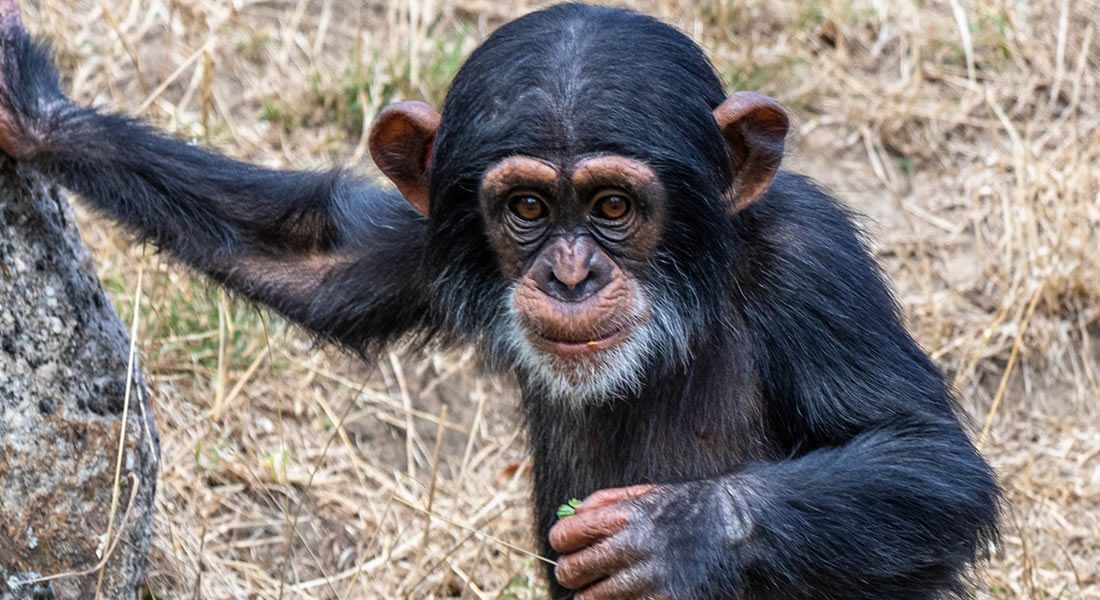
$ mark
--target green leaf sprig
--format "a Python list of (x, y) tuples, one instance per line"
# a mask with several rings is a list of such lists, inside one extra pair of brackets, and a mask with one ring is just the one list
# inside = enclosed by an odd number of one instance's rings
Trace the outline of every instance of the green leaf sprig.
[(566, 517), (575, 515), (575, 508), (581, 504), (581, 500), (572, 497), (567, 504), (563, 504), (558, 507), (556, 514), (559, 520), (563, 519)]

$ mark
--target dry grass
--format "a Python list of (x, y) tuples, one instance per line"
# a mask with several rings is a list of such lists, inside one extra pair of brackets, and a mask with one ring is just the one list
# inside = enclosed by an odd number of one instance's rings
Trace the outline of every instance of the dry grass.
[[(1095, 0), (927, 0), (917, 3), (880, 0), (652, 0), (626, 3), (675, 23), (702, 43), (732, 87), (751, 87), (776, 96), (793, 109), (798, 123), (790, 164), (819, 178), (871, 218), (869, 228), (917, 337), (953, 377), (985, 450), (1002, 477), (1009, 500), (1003, 539), (983, 576), (983, 596), (1001, 598), (1100, 598), (1100, 100), (1100, 4)], [(143, 270), (141, 349), (156, 403), (163, 450), (149, 589), (159, 598), (539, 598), (537, 561), (521, 550), (531, 547), (523, 444), (508, 383), (478, 376), (467, 356), (383, 357), (373, 366), (313, 347), (306, 336), (212, 291), (99, 221), (84, 219), (84, 231), (122, 315), (130, 315), (137, 271)], [(302, 167), (364, 162), (363, 127), (384, 104), (403, 97), (439, 101), (462, 57), (502, 21), (527, 9), (489, 0), (40, 0), (23, 8), (30, 29), (54, 36), (74, 97), (143, 115), (171, 130), (267, 165)]]

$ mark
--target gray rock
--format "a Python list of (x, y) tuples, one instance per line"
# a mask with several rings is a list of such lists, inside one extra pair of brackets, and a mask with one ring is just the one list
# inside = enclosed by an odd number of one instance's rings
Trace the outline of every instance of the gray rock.
[(89, 599), (95, 596), (99, 572), (23, 584), (38, 577), (86, 570), (98, 564), (125, 519), (125, 528), (105, 570), (99, 598), (137, 598), (143, 581), (151, 532), (158, 450), (152, 411), (139, 368), (135, 367), (128, 414), (118, 502), (111, 539), (104, 542), (111, 505), (126, 385), (129, 344), (127, 332), (102, 290), (63, 194), (33, 173), (0, 154), (0, 599)]

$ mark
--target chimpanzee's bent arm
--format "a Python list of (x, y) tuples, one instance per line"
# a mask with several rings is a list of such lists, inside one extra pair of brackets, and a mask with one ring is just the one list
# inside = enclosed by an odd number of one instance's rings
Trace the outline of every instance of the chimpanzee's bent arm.
[(966, 568), (975, 563), (986, 542), (995, 532), (1000, 492), (992, 472), (964, 432), (944, 377), (905, 330), (891, 295), (846, 213), (807, 181), (787, 175), (777, 190), (796, 189), (798, 196), (777, 197), (770, 206), (763, 204), (748, 219), (787, 269), (755, 290), (753, 317), (769, 419), (794, 456), (787, 460), (753, 465), (730, 477), (731, 484), (743, 488), (752, 533), (743, 548), (743, 572), (750, 587), (771, 598), (801, 597), (769, 587), (790, 581), (789, 590), (814, 590), (820, 598), (938, 598), (943, 591), (964, 592)]
[(754, 375), (768, 438), (774, 440), (776, 459), (730, 465), (726, 473), (709, 478), (603, 490), (588, 496), (571, 517), (554, 524), (548, 540), (558, 554), (555, 575), (560, 584), (597, 600), (642, 597), (802, 600), (933, 600), (956, 594), (964, 598), (968, 572), (995, 531), (1000, 492), (992, 473), (964, 432), (943, 376), (906, 332), (890, 294), (847, 214), (806, 180), (781, 173), (767, 199), (738, 214), (741, 259), (737, 265), (748, 352), (757, 359)]
[(0, 148), (85, 198), (98, 211), (123, 224), (143, 239), (249, 298), (271, 306), (315, 332), (358, 347), (374, 341), (385, 341), (419, 325), (426, 318), (427, 292), (417, 273), (425, 226), (422, 218), (395, 192), (376, 189), (337, 170), (318, 172), (269, 170), (224, 157), (166, 135), (134, 119), (73, 105), (60, 91), (50, 54), (19, 26), (7, 26), (0, 40)]
[(749, 534), (736, 551), (744, 587), (752, 598), (803, 599), (811, 589), (813, 598), (888, 599), (932, 599), (942, 591), (965, 592), (966, 573), (959, 570), (975, 563), (992, 533), (996, 516), (997, 491), (990, 473), (956, 423), (908, 419), (857, 436), (841, 447), (817, 450), (797, 459), (753, 465), (724, 482), (743, 499), (743, 519), (751, 524)]
[[(622, 595), (592, 595), (596, 598), (632, 598), (631, 582), (651, 580), (670, 597), (759, 600), (935, 600), (953, 593), (965, 598), (967, 573), (994, 532), (998, 492), (992, 476), (954, 419), (912, 415), (864, 432), (835, 447), (820, 448), (791, 459), (749, 464), (729, 475), (681, 483), (608, 490), (592, 495), (577, 509), (577, 514), (615, 499), (638, 495), (625, 512), (615, 505), (560, 525), (550, 536), (557, 549), (572, 553), (576, 540), (625, 527), (617, 536), (557, 560), (557, 579), (574, 590), (589, 585), (611, 554), (607, 549), (624, 549), (618, 560), (630, 565), (633, 556), (644, 558), (594, 589), (622, 587)], [(583, 521), (590, 516), (600, 519), (594, 526)]]

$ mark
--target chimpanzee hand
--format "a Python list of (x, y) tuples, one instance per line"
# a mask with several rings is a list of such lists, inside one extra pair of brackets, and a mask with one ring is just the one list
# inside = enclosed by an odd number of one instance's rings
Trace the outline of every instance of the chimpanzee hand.
[(575, 514), (558, 522), (549, 533), (551, 546), (560, 553), (555, 574), (561, 585), (578, 591), (577, 600), (649, 599), (654, 600), (697, 600), (741, 597), (740, 566), (737, 559), (738, 547), (748, 536), (750, 527), (742, 491), (730, 480), (726, 478), (677, 484), (645, 485), (597, 491), (577, 507)]
[(46, 145), (49, 131), (52, 126), (52, 116), (59, 114), (61, 108), (67, 105), (67, 101), (60, 91), (57, 75), (50, 54), (32, 40), (22, 26), (16, 0), (0, 0), (0, 150), (18, 159), (32, 156)]

